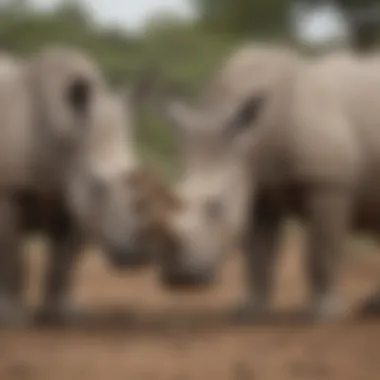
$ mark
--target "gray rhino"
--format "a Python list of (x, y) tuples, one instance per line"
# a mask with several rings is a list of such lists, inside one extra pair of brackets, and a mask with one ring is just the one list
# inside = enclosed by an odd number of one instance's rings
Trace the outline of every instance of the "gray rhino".
[(377, 55), (359, 56), (344, 50), (309, 59), (288, 48), (261, 44), (250, 44), (239, 49), (230, 56), (208, 85), (196, 106), (179, 99), (168, 99), (163, 105), (165, 114), (176, 127), (183, 167), (182, 177), (176, 189), (183, 205), (168, 215), (167, 223), (171, 236), (176, 241), (162, 262), (162, 280), (170, 289), (213, 284), (221, 261), (238, 243), (242, 246), (246, 261), (248, 297), (238, 309), (239, 316), (269, 312), (272, 292), (278, 240), (284, 219), (290, 216), (299, 217), (307, 227), (306, 271), (310, 287), (310, 303), (307, 308), (311, 316), (321, 319), (339, 315), (341, 308), (338, 288), (339, 270), (346, 238), (350, 232), (364, 230), (378, 233), (380, 224), (380, 182), (378, 173), (380, 166), (380, 59)]
[(139, 191), (133, 180), (139, 164), (135, 150), (132, 123), (132, 95), (110, 92), (101, 72), (91, 58), (84, 53), (73, 48), (58, 46), (53, 46), (44, 49), (29, 60), (12, 65), (0, 72), (0, 310), (0, 320), (6, 322), (15, 321), (25, 316), (22, 298), (25, 278), (21, 250), (21, 237), (26, 233), (37, 231), (46, 233), (51, 243), (50, 261), (47, 270), (44, 287), (43, 304), (41, 310), (43, 316), (70, 317), (74, 315), (69, 304), (70, 279), (81, 250), (84, 243), (93, 242), (100, 245), (113, 265), (120, 268), (136, 267), (146, 262), (144, 252), (144, 242), (140, 235)]

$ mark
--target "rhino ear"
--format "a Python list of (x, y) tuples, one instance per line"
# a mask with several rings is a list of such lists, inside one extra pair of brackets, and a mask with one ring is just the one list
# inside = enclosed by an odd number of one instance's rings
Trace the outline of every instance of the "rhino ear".
[(84, 78), (76, 78), (69, 83), (66, 92), (66, 100), (68, 105), (72, 110), (76, 116), (83, 117), (87, 114), (90, 104), (91, 100), (92, 90), (90, 82)]
[(228, 137), (234, 137), (238, 135), (242, 132), (249, 128), (255, 127), (255, 123), (259, 118), (262, 112), (265, 107), (265, 103), (267, 98), (266, 95), (260, 93), (252, 95), (241, 104), (239, 106), (230, 119), (227, 124), (226, 133)]

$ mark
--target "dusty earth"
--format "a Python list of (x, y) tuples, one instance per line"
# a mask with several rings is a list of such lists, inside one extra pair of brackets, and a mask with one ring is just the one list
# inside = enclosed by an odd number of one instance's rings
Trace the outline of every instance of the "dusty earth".
[[(151, 379), (242, 379), (284, 380), (291, 379), (378, 380), (380, 376), (380, 319), (366, 320), (355, 318), (349, 313), (344, 321), (321, 325), (301, 324), (282, 313), (283, 318), (244, 326), (231, 323), (223, 317), (227, 309), (242, 296), (241, 264), (236, 254), (226, 266), (221, 284), (209, 292), (200, 294), (170, 294), (160, 289), (153, 269), (136, 274), (111, 272), (98, 252), (87, 252), (76, 276), (75, 299), (80, 305), (93, 311), (93, 315), (85, 325), (71, 326), (64, 329), (24, 329), (0, 331), (0, 380), (43, 380), (109, 379), (116, 380)], [(345, 305), (352, 311), (359, 306), (358, 302), (371, 292), (380, 276), (380, 256), (373, 247), (359, 249), (351, 246), (342, 281)], [(279, 268), (276, 302), (279, 311), (297, 307), (306, 293), (301, 269), (300, 240), (293, 233), (285, 240)], [(36, 244), (27, 255), (33, 269), (28, 294), (30, 302), (36, 302), (38, 295), (38, 283), (45, 256)]]

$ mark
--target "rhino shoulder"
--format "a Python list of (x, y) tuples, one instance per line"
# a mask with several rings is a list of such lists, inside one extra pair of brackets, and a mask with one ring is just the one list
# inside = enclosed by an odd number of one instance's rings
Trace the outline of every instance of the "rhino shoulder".
[(294, 163), (297, 174), (314, 180), (343, 181), (350, 181), (357, 174), (360, 167), (360, 146), (355, 129), (346, 106), (346, 91), (345, 78), (350, 75), (355, 67), (355, 58), (343, 54), (324, 58), (306, 65), (299, 73), (295, 82), (291, 112), (292, 117), (289, 132), (290, 149), (294, 158)]

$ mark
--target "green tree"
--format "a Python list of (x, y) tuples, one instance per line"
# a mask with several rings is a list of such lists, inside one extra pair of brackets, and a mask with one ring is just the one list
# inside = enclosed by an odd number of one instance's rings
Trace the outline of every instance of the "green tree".
[[(77, 24), (88, 24), (92, 21), (88, 9), (80, 1), (76, 0), (62, 0), (58, 5), (54, 11), (55, 15), (60, 18)], [(17, 0), (22, 1), (24, 0)]]
[(23, 13), (30, 12), (32, 8), (29, 0), (7, 0), (0, 2), (0, 8), (1, 12), (14, 13), (20, 14)]
[(235, 33), (239, 35), (257, 35), (262, 36), (283, 34), (287, 27), (287, 13), (289, 4), (289, 0), (193, 0), (196, 11), (200, 16), (201, 23), (208, 28), (220, 32)]

